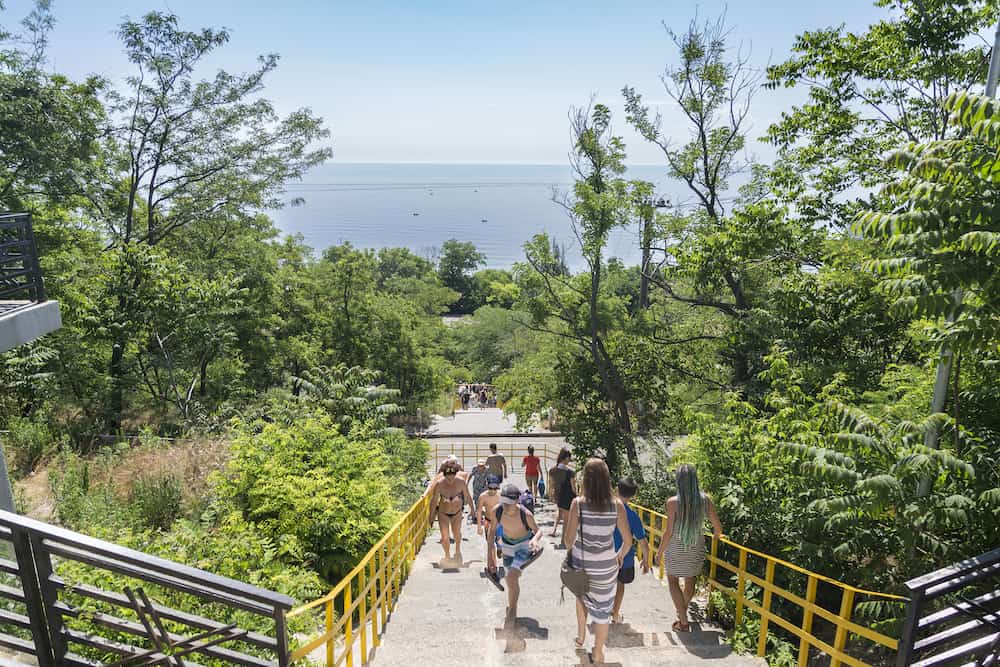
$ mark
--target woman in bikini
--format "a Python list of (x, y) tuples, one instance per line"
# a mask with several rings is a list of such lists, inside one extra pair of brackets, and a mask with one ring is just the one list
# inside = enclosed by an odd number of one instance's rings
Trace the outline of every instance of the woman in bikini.
[(441, 479), (433, 484), (429, 492), (430, 500), (429, 504), (431, 521), (437, 514), (445, 560), (451, 559), (450, 543), (453, 537), (455, 544), (455, 559), (461, 560), (461, 528), (463, 507), (468, 502), (470, 511), (474, 511), (473, 501), (466, 481), (457, 477), (462, 468), (456, 461), (446, 461), (440, 468)]

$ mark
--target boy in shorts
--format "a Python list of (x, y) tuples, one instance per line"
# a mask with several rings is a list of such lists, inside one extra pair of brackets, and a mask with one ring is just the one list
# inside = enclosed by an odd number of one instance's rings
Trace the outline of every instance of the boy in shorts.
[[(542, 535), (532, 514), (518, 503), (522, 492), (516, 485), (508, 484), (503, 489), (492, 521), (487, 542), (492, 545), (500, 531), (500, 544), (505, 568), (508, 597), (507, 618), (516, 618), (518, 600), (520, 591), (519, 582), (522, 571), (542, 554), (541, 540)], [(496, 567), (496, 555), (492, 548), (487, 548), (489, 566), (494, 572)]]
[[(612, 621), (617, 624), (622, 622), (621, 608), (626, 585), (635, 580), (635, 563), (636, 547), (643, 549), (642, 566), (643, 574), (649, 573), (651, 564), (649, 546), (644, 527), (639, 516), (630, 506), (630, 501), (636, 495), (638, 488), (636, 482), (630, 478), (623, 478), (618, 485), (618, 495), (624, 505), (633, 540), (633, 548), (624, 556), (617, 580), (617, 586), (612, 615)], [(615, 550), (620, 549), (623, 543), (623, 539), (617, 527), (614, 532), (614, 540)]]

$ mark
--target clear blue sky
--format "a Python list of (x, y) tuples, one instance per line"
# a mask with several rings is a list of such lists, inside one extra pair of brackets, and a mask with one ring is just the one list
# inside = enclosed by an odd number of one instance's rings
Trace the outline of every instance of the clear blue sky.
[[(54, 0), (57, 25), (51, 37), (50, 68), (74, 76), (100, 72), (118, 83), (131, 71), (114, 33), (123, 16), (137, 17), (154, 9), (177, 13), (184, 28), (227, 27), (232, 41), (213, 57), (202, 74), (208, 76), (219, 66), (235, 72), (251, 68), (258, 53), (280, 53), (281, 66), (267, 82), (266, 93), (283, 111), (308, 106), (328, 121), (336, 162), (565, 163), (569, 141), (567, 110), (586, 103), (592, 94), (616, 110), (617, 128), (626, 138), (632, 163), (660, 163), (659, 153), (627, 130), (621, 110), (620, 87), (633, 84), (651, 102), (666, 101), (659, 75), (674, 55), (661, 21), (681, 30), (695, 13), (712, 18), (727, 7), (717, 0), (702, 2), (506, 2), (356, 1), (352, 2), (212, 0)], [(730, 2), (727, 12), (734, 39), (752, 47), (752, 63), (759, 67), (785, 58), (796, 34), (805, 30), (843, 23), (859, 30), (884, 15), (867, 0), (814, 3), (790, 0), (761, 2)], [(793, 91), (760, 91), (753, 108), (754, 134), (759, 136), (781, 109), (800, 97)], [(9, 0), (2, 22), (10, 26), (32, 4), (27, 0)], [(669, 104), (660, 108), (669, 120)]]

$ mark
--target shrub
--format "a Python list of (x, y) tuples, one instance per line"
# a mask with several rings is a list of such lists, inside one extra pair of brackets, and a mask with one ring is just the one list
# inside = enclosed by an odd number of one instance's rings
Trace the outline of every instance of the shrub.
[(222, 506), (237, 509), (246, 520), (257, 525), (262, 534), (276, 541), (293, 538), (311, 555), (318, 572), (329, 581), (335, 581), (348, 572), (396, 520), (389, 470), (393, 459), (386, 455), (387, 436), (381, 430), (355, 426), (347, 437), (341, 434), (339, 425), (327, 414), (317, 412), (302, 414), (292, 423), (248, 424), (238, 425), (228, 464), (215, 478), (218, 497)]
[(173, 473), (159, 473), (138, 476), (134, 481), (129, 496), (129, 503), (135, 511), (140, 521), (147, 527), (162, 530), (168, 529), (181, 514), (182, 508), (182, 486), (180, 481)]
[(36, 467), (43, 460), (58, 451), (60, 442), (46, 425), (21, 418), (13, 418), (8, 423), (9, 432), (3, 436), (3, 446), (9, 466), (11, 477), (20, 478), (32, 472)]

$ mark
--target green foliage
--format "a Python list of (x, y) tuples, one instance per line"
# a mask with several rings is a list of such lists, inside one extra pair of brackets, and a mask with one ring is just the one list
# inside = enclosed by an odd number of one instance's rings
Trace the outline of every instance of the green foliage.
[(182, 491), (181, 483), (177, 476), (171, 473), (161, 474), (144, 474), (133, 480), (128, 499), (129, 504), (133, 506), (143, 524), (152, 529), (166, 530), (181, 516)]
[(7, 421), (7, 432), (0, 435), (0, 439), (10, 475), (16, 478), (22, 477), (34, 471), (39, 464), (54, 454), (65, 444), (46, 424), (35, 422), (22, 418), (14, 418)]
[(303, 547), (316, 569), (330, 583), (344, 575), (397, 518), (389, 479), (398, 472), (392, 469), (393, 460), (386, 455), (388, 447), (403, 448), (405, 441), (402, 436), (392, 434), (380, 435), (366, 424), (355, 426), (346, 437), (330, 415), (302, 413), (292, 423), (260, 423), (239, 425), (229, 462), (216, 481), (220, 501), (237, 509), (264, 534), (278, 539), (293, 538)]
[(477, 250), (472, 242), (461, 242), (456, 239), (449, 239), (443, 243), (438, 264), (438, 274), (444, 286), (456, 292), (460, 295), (457, 301), (451, 304), (450, 312), (454, 314), (471, 314), (482, 302), (477, 302), (475, 294), (476, 284), (472, 274), (486, 262), (486, 256)]
[(881, 288), (893, 299), (895, 308), (917, 317), (948, 320), (936, 336), (938, 341), (955, 349), (982, 349), (1000, 342), (1000, 229), (996, 216), (1000, 163), (995, 154), (1000, 146), (1000, 117), (995, 100), (968, 93), (955, 93), (945, 101), (944, 109), (950, 114), (949, 122), (962, 137), (912, 145), (887, 157), (887, 165), (904, 171), (901, 179), (885, 188), (884, 195), (893, 212), (868, 211), (858, 216), (857, 231), (884, 242), (888, 257), (873, 259), (868, 265), (879, 276)]
[[(891, 180), (891, 169), (880, 156), (910, 142), (944, 139), (950, 130), (941, 105), (952, 91), (970, 89), (986, 80), (989, 45), (979, 37), (993, 29), (998, 19), (997, 3), (987, 0), (938, 1), (896, 0), (875, 2), (886, 10), (886, 16), (861, 32), (849, 31), (843, 26), (806, 31), (797, 37), (791, 59), (768, 68), (768, 87), (808, 86), (808, 100), (782, 113), (781, 120), (768, 129), (768, 139), (779, 148), (782, 158), (775, 172), (774, 187), (795, 201), (800, 215), (819, 224), (847, 227), (863, 202), (858, 192), (874, 189)], [(891, 209), (879, 202), (880, 211)]]

